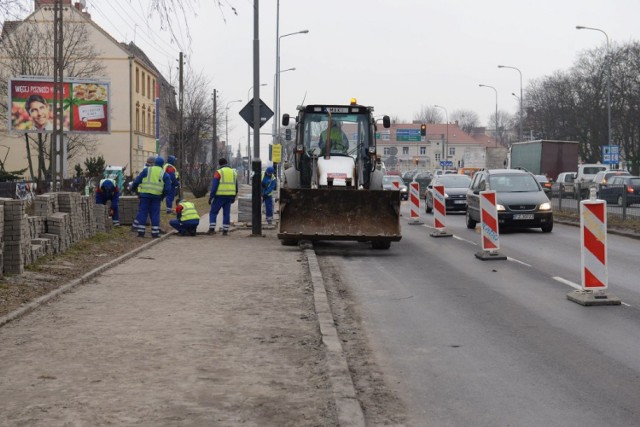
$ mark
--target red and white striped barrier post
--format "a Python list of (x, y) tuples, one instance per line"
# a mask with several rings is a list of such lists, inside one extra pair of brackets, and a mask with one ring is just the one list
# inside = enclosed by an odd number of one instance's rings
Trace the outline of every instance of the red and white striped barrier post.
[(435, 185), (432, 187), (433, 201), (433, 211), (435, 232), (431, 233), (431, 237), (450, 237), (453, 235), (446, 232), (445, 228), (446, 218), (446, 211), (445, 188), (443, 185)]
[(414, 220), (408, 224), (412, 225), (423, 224), (420, 220), (420, 215), (419, 211), (420, 205), (420, 194), (419, 183), (413, 181), (410, 185), (410, 192), (409, 196), (410, 204), (410, 218)]
[(480, 210), (481, 229), (482, 251), (475, 253), (476, 258), (483, 260), (506, 260), (507, 257), (498, 253), (499, 245), (499, 230), (497, 209), (496, 202), (496, 192), (492, 190), (480, 191), (480, 202), (479, 206)]
[(607, 293), (608, 283), (607, 250), (607, 209), (606, 202), (595, 198), (595, 189), (591, 189), (591, 198), (580, 202), (581, 261), (581, 290), (571, 292), (566, 296), (575, 302), (584, 305), (613, 305), (622, 304), (619, 299)]

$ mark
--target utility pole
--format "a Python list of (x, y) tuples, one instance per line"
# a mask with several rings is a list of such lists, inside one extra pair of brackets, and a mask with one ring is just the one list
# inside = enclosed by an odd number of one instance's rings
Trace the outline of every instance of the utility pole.
[(179, 146), (179, 155), (180, 171), (184, 171), (184, 152), (183, 129), (183, 102), (184, 96), (183, 73), (183, 52), (180, 52), (179, 55), (179, 126), (178, 130)]
[(260, 111), (260, 98), (259, 45), (259, 0), (254, 0), (254, 29), (253, 52), (253, 81), (254, 93), (253, 102), (254, 152), (254, 157), (252, 163), (252, 170), (254, 174), (252, 185), (252, 236), (261, 236), (261, 208), (262, 204), (261, 191), (261, 171), (260, 148), (260, 128), (261, 124)]
[(212, 154), (211, 159), (213, 167), (216, 168), (218, 162), (217, 131), (217, 91), (218, 90), (214, 89), (213, 94), (213, 115), (212, 113), (213, 120), (212, 143)]
[[(54, 113), (53, 130), (51, 137), (51, 146), (50, 150), (51, 158), (50, 171), (51, 177), (52, 191), (56, 191), (61, 187), (64, 169), (63, 146), (63, 140), (64, 136), (63, 129), (63, 100), (64, 96), (63, 73), (64, 68), (63, 55), (63, 11), (62, 0), (56, 0), (54, 7), (54, 88), (53, 109)], [(61, 160), (58, 166), (58, 157)]]

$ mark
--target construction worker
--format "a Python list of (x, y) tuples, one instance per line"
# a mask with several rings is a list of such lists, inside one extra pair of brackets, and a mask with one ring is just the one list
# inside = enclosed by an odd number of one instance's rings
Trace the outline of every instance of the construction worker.
[(181, 236), (195, 236), (197, 228), (199, 224), (199, 219), (200, 217), (193, 203), (183, 200), (178, 200), (176, 204), (176, 219), (170, 219), (169, 224), (175, 229), (176, 229)]
[(230, 226), (230, 215), (231, 205), (235, 200), (238, 190), (237, 171), (229, 167), (225, 158), (219, 158), (219, 168), (214, 174), (212, 185), (208, 202), (211, 205), (209, 217), (209, 229), (208, 234), (212, 235), (216, 233), (216, 222), (219, 211), (223, 209), (223, 218), (222, 235), (227, 236)]
[(265, 205), (265, 211), (267, 224), (271, 225), (273, 220), (273, 193), (277, 188), (277, 180), (274, 174), (274, 168), (270, 166), (266, 168), (265, 172), (262, 175), (261, 187), (262, 191), (262, 198)]
[[(148, 167), (152, 167), (154, 165), (156, 156), (154, 155), (150, 155), (146, 160), (145, 167), (144, 165), (144, 169), (145, 171)], [(136, 217), (133, 222), (131, 229), (131, 231), (136, 232), (138, 232), (139, 224), (137, 217)], [(132, 192), (134, 191), (132, 187), (133, 187), (133, 181), (128, 184), (128, 190)], [(146, 219), (145, 217), (144, 223), (146, 224)]]
[(167, 195), (165, 199), (166, 209), (166, 213), (169, 214), (173, 213), (172, 205), (178, 190), (180, 186), (179, 178), (179, 174), (175, 166), (176, 160), (176, 156), (170, 155), (167, 160), (167, 162), (164, 166), (164, 171), (169, 175), (171, 183), (171, 189)]
[(145, 237), (146, 220), (149, 215), (151, 219), (151, 234), (152, 238), (156, 238), (160, 237), (160, 209), (162, 200), (169, 191), (171, 183), (167, 174), (165, 174), (163, 169), (164, 161), (163, 157), (157, 156), (155, 160), (154, 166), (146, 167), (133, 182), (132, 190), (138, 190), (139, 198), (139, 209), (136, 218), (138, 226), (138, 237)]
[[(341, 122), (337, 120), (332, 120), (329, 134), (330, 142), (330, 153), (337, 153), (348, 154), (349, 142), (346, 135), (341, 128)], [(325, 129), (321, 134), (318, 145), (322, 155), (326, 154), (327, 130)]]
[(119, 217), (119, 201), (120, 191), (115, 181), (110, 178), (105, 178), (100, 181), (96, 189), (96, 204), (106, 205), (107, 201), (111, 201), (110, 213), (112, 217), (113, 226), (120, 226)]

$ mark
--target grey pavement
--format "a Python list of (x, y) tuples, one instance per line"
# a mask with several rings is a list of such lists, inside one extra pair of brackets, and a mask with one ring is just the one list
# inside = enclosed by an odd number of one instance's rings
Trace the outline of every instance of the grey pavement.
[[(180, 237), (172, 232), (117, 260), (106, 271), (94, 271), (64, 289), (64, 293), (41, 299), (35, 306), (0, 323), (0, 425), (56, 426), (61, 425), (147, 425), (151, 426), (214, 425), (276, 426), (365, 425), (329, 308), (321, 274), (312, 248), (280, 246), (275, 229), (265, 227), (261, 236), (254, 236), (250, 228), (237, 223), (237, 202), (232, 209), (232, 232), (227, 235)], [(199, 232), (208, 230), (208, 213), (201, 218)]]

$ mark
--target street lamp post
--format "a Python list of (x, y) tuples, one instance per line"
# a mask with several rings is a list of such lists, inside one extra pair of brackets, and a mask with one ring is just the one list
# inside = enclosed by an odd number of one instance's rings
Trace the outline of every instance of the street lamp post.
[(600, 32), (605, 35), (606, 41), (607, 69), (608, 67), (607, 80), (607, 99), (608, 121), (608, 134), (607, 143), (611, 145), (611, 136), (612, 138), (611, 129), (611, 104), (610, 100), (611, 92), (611, 60), (608, 34), (604, 30), (597, 28), (582, 26), (576, 26), (576, 29), (579, 30), (585, 29), (586, 30), (591, 30)]
[[(442, 106), (438, 105), (434, 105), (434, 107), (443, 109), (445, 111), (446, 117), (446, 142), (447, 143), (443, 144), (442, 151), (442, 155), (443, 159), (442, 160), (446, 162), (447, 161), (446, 150), (447, 148), (448, 150), (448, 135), (449, 137), (448, 126), (449, 122), (448, 117), (448, 112), (446, 108)], [(444, 166), (442, 168), (444, 171)]]
[(239, 99), (238, 100), (230, 101), (226, 104), (225, 111), (225, 127), (226, 137), (225, 144), (229, 147), (228, 125), (228, 115), (229, 105), (233, 103), (242, 102), (242, 101), (243, 100)]
[(522, 79), (522, 75), (521, 71), (517, 67), (511, 66), (502, 65), (498, 65), (498, 68), (505, 68), (512, 69), (517, 70), (520, 76), (520, 95), (519, 99), (520, 103), (520, 110), (519, 131), (519, 140), (522, 141), (523, 139), (523, 92)]
[[(280, 119), (280, 80), (279, 76), (280, 72), (280, 40), (285, 37), (300, 34), (306, 34), (310, 31), (306, 29), (302, 30), (282, 35), (283, 36), (277, 36), (276, 45), (276, 66), (274, 86), (274, 98), (275, 120), (273, 125), (274, 137), (274, 143), (276, 138), (278, 138), (280, 129), (279, 127)], [(278, 21), (279, 19), (279, 0), (278, 2)], [(279, 21), (277, 25), (279, 29)]]
[(498, 139), (498, 96), (497, 89), (494, 87), (489, 85), (479, 84), (479, 87), (485, 87), (490, 88), (494, 90), (496, 99), (495, 106), (495, 133), (496, 145), (497, 147)]
[[(251, 165), (251, 144), (250, 135), (251, 127), (248, 123), (247, 126), (248, 130), (247, 139), (247, 154), (248, 162), (247, 164), (250, 171)], [(247, 96), (248, 100), (247, 102), (249, 103), (251, 99), (251, 95), (250, 94), (252, 91), (254, 87), (252, 85), (248, 90)], [(250, 184), (250, 174), (248, 170), (247, 173), (247, 184)], [(265, 86), (268, 84), (266, 83), (261, 83), (260, 86)]]

